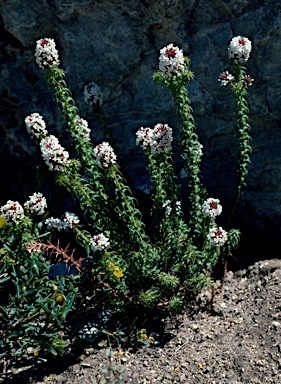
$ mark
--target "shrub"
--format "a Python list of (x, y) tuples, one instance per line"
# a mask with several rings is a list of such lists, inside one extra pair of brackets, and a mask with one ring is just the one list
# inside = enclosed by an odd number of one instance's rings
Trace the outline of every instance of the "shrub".
[[(12, 361), (21, 357), (41, 356), (41, 350), (47, 350), (54, 354), (61, 353), (67, 347), (71, 335), (70, 318), (85, 316), (89, 312), (105, 317), (164, 306), (171, 314), (183, 311), (191, 294), (212, 283), (211, 274), (216, 261), (238, 246), (240, 233), (237, 229), (224, 230), (217, 222), (222, 209), (219, 199), (209, 197), (201, 176), (201, 165), (202, 147), (198, 139), (187, 88), (188, 83), (193, 79), (189, 60), (178, 47), (171, 44), (160, 50), (159, 69), (154, 76), (155, 81), (168, 89), (173, 99), (179, 122), (181, 154), (188, 179), (187, 191), (182, 191), (174, 171), (172, 149), (173, 129), (163, 122), (152, 127), (141, 127), (136, 133), (136, 143), (144, 150), (148, 163), (147, 167), (151, 180), (150, 196), (152, 203), (149, 233), (144, 223), (137, 203), (120, 170), (112, 144), (105, 142), (94, 146), (90, 139), (90, 129), (86, 120), (81, 117), (65, 81), (65, 73), (59, 66), (59, 55), (52, 39), (46, 38), (37, 41), (35, 57), (38, 64), (45, 72), (47, 83), (53, 87), (55, 99), (67, 124), (72, 143), (77, 153), (77, 158), (73, 159), (55, 136), (49, 135), (46, 122), (38, 112), (31, 113), (25, 120), (28, 132), (37, 140), (43, 159), (58, 184), (64, 187), (80, 204), (83, 222), (74, 213), (65, 212), (61, 218), (48, 217), (46, 200), (41, 193), (34, 193), (22, 206), (19, 202), (9, 201), (1, 209), (0, 255), (1, 327), (0, 355), (3, 361)], [(247, 91), (253, 80), (246, 74), (244, 65), (251, 51), (251, 42), (246, 38), (239, 36), (231, 40), (228, 56), (235, 61), (235, 76), (226, 71), (219, 76), (219, 81), (233, 92), (236, 102), (237, 123), (240, 151), (237, 203), (244, 187), (250, 161), (251, 145)], [(85, 101), (102, 108), (102, 96), (99, 88), (92, 82), (85, 89)], [(62, 260), (69, 269), (75, 267), (77, 273), (50, 278), (50, 264)], [(76, 240), (64, 248), (58, 240), (64, 231), (75, 235)], [(183, 213), (182, 199), (187, 200), (188, 211)], [(73, 251), (77, 245), (81, 251), (79, 258)]]

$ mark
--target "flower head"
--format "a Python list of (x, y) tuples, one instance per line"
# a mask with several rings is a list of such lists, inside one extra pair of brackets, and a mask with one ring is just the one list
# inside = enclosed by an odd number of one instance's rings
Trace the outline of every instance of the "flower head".
[(63, 221), (58, 218), (51, 217), (47, 219), (46, 218), (45, 223), (46, 225), (49, 230), (55, 229), (60, 231), (61, 230), (64, 228), (64, 224)]
[(252, 47), (252, 45), (251, 41), (247, 38), (239, 36), (232, 38), (228, 50), (230, 59), (234, 59), (235, 62), (240, 63), (244, 63), (248, 61)]
[(44, 160), (48, 166), (50, 170), (63, 171), (64, 171), (66, 165), (68, 165), (70, 161), (68, 158), (69, 158), (69, 153), (60, 145), (58, 140), (55, 136), (51, 135), (43, 139), (42, 139), (40, 143), (41, 153)]
[(89, 104), (92, 105), (93, 105), (97, 104), (102, 105), (103, 101), (103, 96), (99, 86), (96, 83), (92, 82), (90, 83), (84, 87), (84, 101)]
[(108, 167), (108, 166), (116, 163), (117, 158), (115, 154), (113, 149), (108, 142), (104, 142), (94, 147), (94, 151), (98, 165), (101, 167)]
[(202, 209), (202, 211), (205, 216), (213, 218), (221, 214), (222, 210), (222, 206), (218, 203), (221, 201), (219, 199), (209, 198), (204, 202)]
[(6, 204), (0, 208), (0, 212), (2, 217), (3, 218), (8, 222), (13, 222), (17, 224), (22, 220), (24, 219), (24, 210), (22, 206), (20, 205), (18, 201), (14, 201), (8, 200)]
[(159, 65), (159, 69), (165, 79), (175, 79), (180, 75), (181, 75), (184, 70), (184, 58), (182, 50), (172, 44), (169, 44), (169, 45), (165, 47), (160, 50)]
[(43, 194), (39, 192), (40, 193), (35, 193), (31, 196), (29, 196), (29, 200), (24, 203), (24, 207), (26, 207), (31, 213), (35, 213), (38, 215), (42, 215), (47, 207), (46, 199), (43, 195)]
[(60, 61), (59, 62), (58, 52), (56, 48), (56, 45), (53, 39), (49, 38), (45, 38), (38, 40), (36, 43), (36, 47), (35, 54), (36, 62), (39, 66), (39, 67), (43, 69), (47, 68), (51, 68), (59, 65)]
[(219, 75), (218, 81), (220, 81), (222, 86), (226, 86), (231, 84), (233, 79), (234, 79), (234, 76), (232, 75), (227, 71), (224, 72)]
[(216, 228), (211, 228), (209, 231), (208, 238), (211, 244), (216, 246), (219, 247), (224, 245), (227, 240), (227, 232), (220, 227)]
[(253, 78), (250, 77), (252, 76), (246, 75), (243, 77), (243, 81), (244, 85), (249, 86), (251, 86), (254, 80)]
[(110, 243), (109, 244), (109, 240), (102, 232), (101, 234), (93, 236), (93, 237), (90, 244), (91, 247), (94, 252), (97, 251), (101, 251), (108, 247)]
[(46, 129), (46, 124), (42, 116), (38, 113), (33, 113), (28, 116), (25, 119), (26, 126), (28, 133), (32, 135), (37, 138), (41, 138), (47, 135), (48, 133)]
[(65, 212), (61, 219), (63, 226), (64, 229), (72, 228), (75, 227), (76, 224), (79, 224), (80, 220), (79, 219), (74, 213), (66, 212)]
[(76, 118), (74, 121), (79, 129), (79, 134), (85, 138), (85, 139), (90, 140), (90, 137), (91, 129), (88, 128), (88, 122), (85, 120), (81, 118)]
[(138, 144), (144, 149), (149, 149), (152, 154), (165, 152), (163, 151), (167, 150), (171, 150), (171, 144), (173, 139), (172, 134), (172, 130), (167, 124), (163, 124), (159, 123), (153, 129), (149, 128), (145, 128), (141, 127), (136, 133), (137, 138), (135, 143)]

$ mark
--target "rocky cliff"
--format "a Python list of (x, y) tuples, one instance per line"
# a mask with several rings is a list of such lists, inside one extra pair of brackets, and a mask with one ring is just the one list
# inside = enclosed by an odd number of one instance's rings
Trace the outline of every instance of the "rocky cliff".
[[(35, 167), (40, 158), (38, 148), (26, 132), (24, 118), (32, 112), (39, 112), (47, 120), (49, 131), (58, 136), (63, 145), (68, 146), (65, 128), (51, 94), (44, 80), (44, 72), (36, 66), (34, 58), (35, 41), (43, 37), (50, 37), (55, 40), (60, 53), (61, 66), (66, 72), (66, 79), (80, 110), (81, 116), (88, 120), (92, 129), (92, 140), (97, 143), (104, 139), (101, 126), (92, 109), (83, 100), (83, 87), (94, 80), (102, 89), (104, 94), (103, 110), (117, 143), (116, 151), (126, 176), (136, 190), (141, 190), (148, 181), (143, 154), (135, 144), (135, 132), (142, 126), (153, 126), (160, 121), (176, 128), (176, 118), (171, 99), (167, 91), (152, 82), (152, 75), (158, 68), (159, 49), (170, 43), (178, 45), (191, 60), (191, 67), (195, 77), (189, 88), (199, 137), (204, 146), (203, 169), (204, 180), (211, 196), (220, 199), (227, 213), (231, 208), (234, 197), (237, 163), (233, 96), (227, 90), (219, 85), (218, 76), (223, 70), (231, 69), (226, 50), (230, 39), (238, 34), (247, 37), (253, 42), (253, 50), (247, 66), (248, 72), (255, 80), (249, 91), (253, 145), (252, 161), (246, 189), (239, 207), (235, 225), (243, 230), (245, 245), (249, 239), (251, 251), (258, 257), (278, 257), (278, 253), (273, 254), (273, 246), (281, 246), (281, 108), (281, 94), (280, 90), (281, 68), (280, 0), (137, 0), (133, 1), (107, 0), (0, 0), (1, 79), (0, 88), (0, 148), (1, 156), (0, 171), (1, 185), (0, 202), (2, 206), (8, 199), (23, 199), (34, 191), (41, 182), (45, 189), (50, 173), (42, 182)], [(180, 161), (176, 161), (177, 172), (181, 170)]]

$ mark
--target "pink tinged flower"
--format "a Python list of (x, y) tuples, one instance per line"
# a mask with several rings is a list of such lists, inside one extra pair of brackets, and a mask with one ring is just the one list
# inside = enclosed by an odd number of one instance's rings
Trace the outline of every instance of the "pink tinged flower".
[(213, 218), (220, 215), (222, 211), (222, 207), (219, 203), (220, 201), (219, 199), (209, 198), (204, 202), (202, 209), (203, 214), (207, 217), (209, 217)]
[(33, 113), (31, 114), (25, 118), (25, 122), (28, 133), (37, 138), (41, 138), (47, 135), (49, 133), (46, 129), (46, 124), (42, 116), (38, 113)]
[(214, 245), (218, 247), (223, 246), (227, 240), (227, 232), (220, 227), (216, 228), (212, 228), (209, 230), (208, 239), (212, 245)]
[(92, 82), (90, 83), (84, 87), (84, 101), (89, 104), (92, 105), (96, 105), (94, 104), (101, 105), (102, 105), (103, 101), (103, 96), (100, 88), (96, 83)]
[(56, 48), (56, 45), (53, 39), (49, 38), (44, 38), (37, 41), (36, 44), (35, 54), (36, 62), (40, 68), (44, 69), (47, 68), (51, 68), (59, 65), (60, 61), (59, 60), (58, 52)]
[(90, 140), (90, 137), (91, 129), (88, 128), (88, 122), (85, 120), (81, 118), (77, 118), (73, 121), (76, 123), (78, 130), (79, 135), (83, 136), (85, 139)]
[(42, 193), (38, 192), (40, 193), (35, 193), (31, 196), (29, 196), (29, 200), (25, 203), (24, 202), (24, 207), (28, 209), (31, 213), (36, 213), (34, 214), (40, 215), (44, 213), (46, 208), (47, 208), (46, 198), (44, 197)]
[(226, 86), (231, 84), (233, 79), (234, 79), (234, 76), (232, 75), (227, 71), (224, 72), (219, 75), (218, 81), (220, 81), (222, 86)]
[(172, 44), (169, 44), (169, 45), (165, 47), (160, 50), (159, 63), (159, 69), (165, 79), (175, 79), (180, 75), (181, 75), (184, 70), (184, 58), (182, 50)]
[(144, 149), (149, 149), (152, 154), (161, 153), (167, 150), (171, 150), (171, 145), (173, 138), (172, 134), (172, 130), (167, 124), (163, 124), (159, 123), (153, 129), (149, 128), (145, 128), (141, 127), (136, 133), (137, 138), (135, 143), (138, 144)]
[(75, 227), (80, 221), (78, 217), (73, 213), (69, 212), (65, 212), (61, 219), (64, 229), (71, 229)]
[(47, 219), (46, 218), (45, 223), (46, 225), (48, 230), (52, 230), (55, 229), (60, 231), (60, 230), (64, 229), (64, 225), (63, 221), (58, 218), (51, 217)]
[(102, 232), (101, 234), (93, 236), (93, 237), (90, 244), (91, 248), (94, 252), (99, 251), (101, 251), (108, 247), (110, 245), (109, 238), (107, 238)]
[(17, 224), (24, 219), (24, 211), (23, 207), (18, 203), (20, 202), (8, 200), (6, 204), (0, 208), (0, 213), (3, 218), (8, 222), (13, 222)]
[(252, 76), (247, 75), (245, 75), (243, 79), (243, 81), (244, 85), (249, 86), (251, 86), (254, 80), (254, 79), (250, 77)]
[(50, 170), (60, 171), (63, 172), (65, 168), (70, 162), (69, 158), (69, 154), (59, 143), (58, 139), (55, 136), (51, 135), (41, 140), (40, 144), (41, 152), (43, 158), (45, 162), (48, 166)]
[(97, 162), (100, 167), (107, 167), (116, 163), (117, 158), (115, 154), (113, 149), (108, 142), (103, 142), (95, 147), (94, 149), (94, 153), (96, 157)]
[(151, 147), (151, 153), (159, 153), (163, 152), (167, 150), (171, 150), (173, 146), (171, 146), (173, 138), (172, 133), (172, 129), (166, 124), (162, 124), (160, 123), (156, 125), (155, 126), (153, 130), (153, 144)]
[(229, 58), (232, 59), (237, 63), (244, 63), (248, 61), (252, 47), (252, 45), (251, 41), (247, 38), (239, 36), (232, 38), (228, 50), (229, 54)]
[(136, 132), (137, 139), (136, 137), (136, 144), (141, 146), (143, 149), (150, 148), (151, 145), (153, 141), (153, 131), (151, 128), (147, 127), (146, 128), (142, 127)]

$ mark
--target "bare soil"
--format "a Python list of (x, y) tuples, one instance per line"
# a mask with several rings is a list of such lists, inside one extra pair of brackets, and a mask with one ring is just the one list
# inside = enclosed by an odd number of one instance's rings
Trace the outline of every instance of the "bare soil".
[[(281, 260), (273, 260), (261, 261), (244, 270), (227, 273), (223, 286), (217, 280), (215, 291), (203, 291), (185, 313), (173, 319), (169, 318), (164, 320), (164, 332), (161, 337), (155, 322), (155, 330), (151, 335), (155, 341), (141, 347), (137, 351), (113, 349), (111, 361), (124, 371), (122, 375), (125, 383), (183, 383), (194, 384), (198, 383), (211, 384), (281, 384)], [(24, 371), (14, 373), (12, 378), (3, 378), (3, 383), (31, 383), (35, 384), (52, 383), (60, 384), (112, 383), (101, 370), (109, 363), (109, 358), (105, 356), (105, 348), (97, 348), (90, 344), (84, 344), (82, 350), (76, 350), (66, 357), (52, 359), (48, 364), (39, 364)]]

